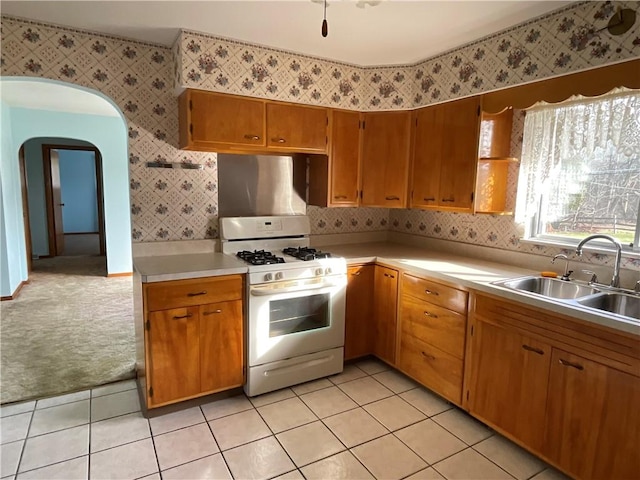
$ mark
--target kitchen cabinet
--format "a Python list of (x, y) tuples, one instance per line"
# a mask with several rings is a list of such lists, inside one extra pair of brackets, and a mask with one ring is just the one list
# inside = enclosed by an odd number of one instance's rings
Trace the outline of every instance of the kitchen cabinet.
[(411, 130), (411, 112), (376, 112), (363, 114), (362, 165), (361, 205), (391, 208), (404, 208), (407, 204), (407, 193)]
[(372, 350), (374, 315), (374, 306), (372, 300), (372, 293), (374, 289), (374, 265), (360, 265), (347, 268), (347, 280), (345, 322), (345, 341), (344, 354), (345, 360), (361, 357), (370, 354)]
[(470, 387), (472, 394), (469, 400), (469, 408), (479, 418), (499, 427), (539, 452), (543, 444), (544, 424), (540, 421), (545, 415), (548, 375), (551, 358), (551, 347), (547, 344), (480, 319), (475, 323), (473, 355), (470, 360), (472, 383)]
[(396, 356), (397, 301), (398, 287), (398, 272), (393, 269), (376, 265), (374, 275), (374, 293), (373, 298), (374, 320), (375, 330), (373, 344), (373, 353), (381, 359), (390, 364), (395, 366)]
[(327, 149), (328, 139), (328, 113), (327, 108), (286, 104), (273, 102), (267, 102), (266, 108), (267, 136), (267, 146), (281, 151), (312, 152), (324, 153)]
[(179, 96), (179, 115), (180, 149), (210, 151), (230, 153), (268, 153), (305, 152), (326, 153), (328, 141), (328, 112), (326, 108), (310, 106), (296, 105), (259, 99), (188, 89)]
[(399, 369), (430, 389), (457, 404), (461, 404), (465, 348), (467, 292), (438, 282), (404, 273), (402, 277), (399, 314), (400, 336), (398, 344), (397, 363)]
[(507, 195), (508, 177), (510, 169), (516, 165), (518, 160), (511, 157), (511, 135), (513, 119), (513, 109), (508, 108), (501, 112), (493, 114), (484, 112), (481, 113), (478, 168), (476, 185), (475, 206), (475, 213), (506, 214), (511, 214), (513, 206), (507, 206)]
[(224, 276), (143, 284), (144, 348), (144, 365), (138, 367), (144, 374), (144, 391), (147, 408), (152, 408), (240, 386), (244, 383), (243, 323), (242, 302), (243, 280), (241, 275)]
[(414, 135), (410, 207), (417, 208), (469, 212), (473, 212), (474, 191), (476, 175), (480, 121), (480, 96), (449, 102), (416, 110), (413, 115)]
[(307, 157), (309, 171), (308, 180), (308, 197), (307, 202), (312, 205), (324, 207), (355, 207), (359, 205), (360, 165), (360, 153), (362, 125), (361, 114), (357, 112), (337, 110), (330, 110), (330, 121), (329, 156), (321, 155), (311, 155)]
[(473, 415), (575, 478), (584, 479), (617, 478), (638, 478), (640, 474), (640, 458), (636, 452), (640, 439), (640, 343), (636, 335), (620, 332), (596, 325), (586, 325), (572, 318), (477, 293), (472, 298), (467, 357), (469, 361), (465, 381), (467, 393), (463, 404)]
[(549, 378), (546, 420), (544, 424), (544, 455), (563, 467), (567, 473), (577, 478), (594, 479), (610, 478), (623, 479), (640, 478), (640, 456), (637, 449), (640, 444), (640, 378), (624, 373), (574, 354), (554, 348)]
[(196, 90), (187, 90), (179, 96), (180, 148), (192, 150), (207, 149), (219, 149), (265, 147), (265, 102), (262, 100)]

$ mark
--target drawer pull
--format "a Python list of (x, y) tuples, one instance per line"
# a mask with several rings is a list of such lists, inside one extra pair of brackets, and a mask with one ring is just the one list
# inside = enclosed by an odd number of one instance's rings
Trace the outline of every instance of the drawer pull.
[(436, 357), (423, 351), (421, 351), (421, 354), (426, 358), (430, 360), (435, 361), (436, 359)]
[(334, 199), (347, 199), (347, 196), (345, 195), (338, 195), (334, 196)]
[(442, 202), (453, 202), (455, 201), (453, 196), (452, 196), (448, 198), (442, 198)]
[(425, 293), (429, 295), (432, 295), (439, 296), (439, 294), (438, 292), (427, 289), (425, 289)]
[(271, 139), (273, 141), (271, 142), (282, 143), (286, 143), (286, 140), (283, 138), (275, 138), (275, 137)]
[(523, 343), (522, 348), (528, 351), (530, 351), (540, 355), (544, 355), (544, 351), (541, 349), (529, 346), (529, 345), (524, 344)]
[(399, 200), (401, 199), (397, 196), (386, 196), (385, 199), (388, 200)]
[(395, 276), (391, 274), (385, 273), (384, 272), (384, 276), (390, 278), (395, 278)]
[(353, 276), (357, 276), (361, 275), (361, 271), (356, 271), (358, 272), (353, 272), (352, 274)]
[(245, 134), (244, 137), (245, 139), (254, 140), (259, 140), (260, 138), (261, 137), (257, 135)]
[(197, 296), (206, 295), (207, 293), (207, 291), (201, 291), (199, 292), (192, 292), (187, 294), (188, 297), (193, 297)]
[(423, 201), (435, 201), (435, 197), (429, 197), (427, 198), (423, 198)]
[(188, 314), (180, 316), (173, 316), (173, 319), (176, 320), (187, 318), (189, 318), (193, 316), (193, 314), (189, 313)]
[(570, 362), (563, 359), (559, 359), (559, 363), (563, 365), (564, 366), (566, 366), (574, 368), (578, 370), (584, 370), (584, 367), (581, 365), (577, 363)]
[(203, 312), (203, 315), (207, 315), (218, 314), (222, 313), (222, 310), (220, 309), (215, 309), (217, 310)]
[(424, 315), (428, 317), (434, 318), (438, 318), (438, 315), (430, 313), (431, 312), (425, 311), (424, 310)]

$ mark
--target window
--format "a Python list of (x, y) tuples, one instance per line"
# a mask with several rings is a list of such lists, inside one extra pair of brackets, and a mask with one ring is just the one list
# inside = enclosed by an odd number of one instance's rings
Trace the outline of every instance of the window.
[(561, 104), (544, 104), (534, 106), (527, 112), (524, 129), (523, 148), (516, 209), (516, 222), (525, 223), (526, 237), (573, 244), (590, 234), (603, 233), (614, 236), (624, 245), (637, 250), (640, 231), (640, 91), (619, 89), (597, 98), (573, 98)]

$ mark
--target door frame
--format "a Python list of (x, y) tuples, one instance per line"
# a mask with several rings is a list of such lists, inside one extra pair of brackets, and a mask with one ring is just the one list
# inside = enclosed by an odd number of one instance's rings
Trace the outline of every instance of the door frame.
[(72, 150), (89, 151), (94, 152), (95, 164), (96, 195), (98, 219), (99, 251), (99, 256), (104, 256), (106, 251), (105, 242), (104, 206), (103, 191), (102, 158), (100, 152), (96, 147), (70, 145), (48, 144), (42, 144), (42, 153), (44, 173), (45, 197), (46, 203), (49, 252), (48, 257), (56, 257), (56, 245), (53, 200), (53, 193), (51, 171), (51, 150)]
[(32, 248), (32, 239), (30, 227), (30, 217), (28, 203), (28, 188), (26, 170), (26, 163), (24, 153), (24, 145), (22, 145), (19, 150), (19, 165), (21, 190), (23, 213), (23, 218), (25, 238), (25, 249), (27, 256), (26, 260), (27, 266), (27, 279), (32, 270), (32, 257), (33, 253)]

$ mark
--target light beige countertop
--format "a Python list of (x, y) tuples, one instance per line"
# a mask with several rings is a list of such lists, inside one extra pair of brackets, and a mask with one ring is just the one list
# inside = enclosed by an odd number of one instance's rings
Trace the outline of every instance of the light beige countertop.
[(140, 274), (143, 283), (148, 283), (172, 280), (176, 280), (247, 273), (247, 266), (245, 262), (227, 254), (208, 252), (210, 253), (183, 254), (139, 257), (134, 258), (134, 270)]
[[(557, 300), (542, 298), (534, 294), (522, 293), (492, 284), (492, 282), (528, 275), (539, 275), (539, 271), (462, 256), (402, 244), (382, 242), (323, 246), (322, 249), (331, 253), (335, 256), (345, 257), (349, 265), (372, 262), (461, 286), (466, 288), (488, 293), (525, 304), (532, 307), (547, 310), (589, 322), (640, 335), (640, 323), (568, 304)], [(219, 253), (199, 253), (159, 256), (138, 257), (134, 259), (134, 267), (145, 283), (203, 277), (247, 273), (248, 267), (244, 262), (232, 256)]]

